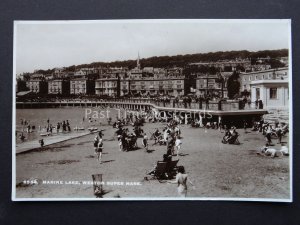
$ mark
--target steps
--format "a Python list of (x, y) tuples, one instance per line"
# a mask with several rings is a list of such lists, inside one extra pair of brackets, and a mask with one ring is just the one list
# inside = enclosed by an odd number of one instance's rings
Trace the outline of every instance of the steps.
[(277, 109), (279, 110), (269, 110), (269, 113), (264, 115), (263, 117), (265, 121), (274, 124), (277, 120), (277, 122), (282, 123), (289, 123), (289, 111), (287, 110), (283, 110)]

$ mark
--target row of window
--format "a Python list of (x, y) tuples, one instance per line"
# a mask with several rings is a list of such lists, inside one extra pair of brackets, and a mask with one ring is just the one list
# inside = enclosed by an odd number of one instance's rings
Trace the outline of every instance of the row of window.
[[(277, 99), (277, 88), (270, 88), (269, 91), (269, 98), (272, 99)], [(256, 98), (259, 99), (260, 99), (261, 95), (260, 97), (260, 90), (261, 90), (260, 88), (256, 88)]]
[(279, 74), (280, 73), (275, 74), (275, 78), (273, 73), (269, 73), (267, 76), (267, 74), (263, 74), (259, 76), (260, 75), (244, 75), (243, 80), (244, 81), (261, 80), (268, 79), (279, 78), (285, 76), (287, 76), (287, 72), (283, 72), (285, 73)]
[[(176, 84), (174, 83), (180, 84), (184, 82), (181, 80), (171, 81), (173, 80), (167, 80), (165, 81), (158, 81), (158, 85), (159, 84)], [(139, 84), (139, 83), (143, 85), (148, 84), (152, 85), (157, 84), (157, 82), (153, 81), (147, 81), (149, 82), (141, 81), (132, 81), (129, 83), (134, 84)], [(125, 84), (128, 82), (124, 81), (121, 83)]]
[[(159, 89), (169, 88), (172, 89), (173, 87), (173, 85), (169, 85), (167, 86), (158, 86)], [(137, 85), (131, 85), (131, 87), (130, 85), (131, 89), (136, 89), (137, 87)], [(182, 85), (176, 85), (177, 90), (178, 89), (182, 89)], [(146, 87), (145, 85), (141, 85), (140, 88), (141, 89), (146, 89)], [(153, 86), (146, 86), (148, 87), (152, 89), (157, 89)], [(127, 86), (122, 86), (122, 89), (127, 89)]]

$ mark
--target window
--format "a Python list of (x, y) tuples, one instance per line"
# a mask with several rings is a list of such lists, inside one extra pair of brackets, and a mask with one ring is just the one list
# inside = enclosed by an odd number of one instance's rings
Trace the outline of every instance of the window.
[(264, 75), (262, 75), (262, 79), (264, 79)]
[(252, 80), (250, 75), (249, 77), (249, 81), (251, 81)]
[(277, 99), (277, 88), (270, 88), (270, 99)]
[(256, 99), (260, 99), (260, 88), (256, 88)]
[(257, 74), (255, 77), (255, 80), (259, 79), (258, 78)]

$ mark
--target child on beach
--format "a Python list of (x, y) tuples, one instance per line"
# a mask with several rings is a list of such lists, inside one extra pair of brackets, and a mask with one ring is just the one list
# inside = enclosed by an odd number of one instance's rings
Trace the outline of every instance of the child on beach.
[(94, 139), (94, 149), (96, 155), (97, 153), (98, 144), (99, 140), (97, 134)]
[(147, 135), (144, 135), (143, 137), (142, 144), (146, 151), (147, 153), (148, 151), (148, 139)]
[(118, 135), (118, 140), (119, 150), (122, 151), (123, 149), (122, 139), (122, 135)]
[(177, 156), (179, 156), (179, 153), (181, 148), (182, 142), (178, 136), (176, 138), (175, 145), (177, 152)]
[(101, 162), (99, 163), (101, 164), (102, 163), (102, 159), (103, 145), (103, 141), (101, 138), (98, 143), (97, 152), (97, 161)]

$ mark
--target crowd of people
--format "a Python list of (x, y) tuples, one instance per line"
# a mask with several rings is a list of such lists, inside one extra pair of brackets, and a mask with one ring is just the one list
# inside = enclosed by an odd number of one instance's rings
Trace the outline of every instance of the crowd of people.
[[(229, 126), (222, 121), (223, 120), (214, 121), (195, 119), (190, 119), (186, 122), (184, 117), (179, 115), (173, 115), (172, 117), (164, 118), (152, 112), (141, 110), (123, 110), (127, 112), (122, 116), (118, 115), (114, 121), (111, 117), (107, 118), (107, 124), (113, 128), (115, 132), (115, 140), (118, 139), (118, 148), (120, 152), (126, 152), (134, 150), (138, 148), (138, 141), (140, 137), (142, 147), (144, 148), (145, 152), (149, 152), (150, 141), (153, 141), (151, 146), (159, 145), (166, 146), (165, 151), (163, 152), (160, 160), (167, 163), (173, 161), (176, 156), (177, 161), (182, 154), (182, 133), (180, 128), (182, 124), (190, 124), (193, 127), (202, 127), (205, 129), (217, 129), (220, 131), (224, 131), (224, 135), (222, 139), (222, 143), (227, 144), (239, 144), (239, 134), (235, 126)], [(276, 155), (268, 146), (272, 146), (272, 139), (278, 138), (278, 144), (282, 143), (282, 138), (288, 131), (288, 124), (278, 123), (272, 124), (265, 122), (263, 118), (259, 121), (253, 121), (252, 131), (256, 131), (263, 134), (266, 140), (266, 143), (262, 150), (266, 154)], [(178, 166), (176, 169), (176, 178), (174, 182), (178, 184), (178, 194), (181, 196), (186, 196), (187, 190), (187, 176), (183, 166)], [(94, 152), (99, 163), (102, 164), (102, 155), (104, 147), (103, 130), (99, 130), (95, 136), (93, 142)], [(45, 127), (47, 133), (52, 133), (54, 129), (57, 132), (71, 132), (71, 126), (69, 120), (58, 122), (56, 126), (52, 126), (49, 118)], [(145, 122), (155, 123), (158, 122), (163, 122), (165, 125), (163, 129), (156, 128), (153, 133), (148, 134), (143, 128)], [(28, 132), (34, 128), (30, 125), (30, 121), (22, 119), (21, 124), (26, 127), (30, 126)], [(174, 174), (166, 172), (163, 177), (168, 180), (174, 178)], [(146, 174), (151, 175), (156, 174), (157, 164), (155, 163), (154, 167)], [(248, 125), (246, 121), (243, 121), (245, 133)], [(42, 148), (45, 144), (43, 139), (39, 141)], [(187, 107), (190, 101), (191, 100), (186, 99)], [(286, 153), (286, 145), (284, 148)]]

